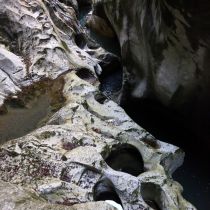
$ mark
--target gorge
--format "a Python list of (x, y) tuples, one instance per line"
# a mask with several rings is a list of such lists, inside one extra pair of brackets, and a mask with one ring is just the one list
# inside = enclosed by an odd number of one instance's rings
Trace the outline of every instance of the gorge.
[(112, 210), (116, 209), (133, 210), (147, 209), (162, 210), (209, 209), (210, 181), (208, 152), (210, 151), (209, 134), (210, 115), (209, 110), (209, 51), (209, 25), (208, 21), (210, 5), (207, 0), (198, 1), (136, 0), (132, 2), (123, 0), (0, 0), (0, 174), (0, 188), (2, 192), (0, 199), (0, 209), (67, 209), (71, 210), (82, 209)]

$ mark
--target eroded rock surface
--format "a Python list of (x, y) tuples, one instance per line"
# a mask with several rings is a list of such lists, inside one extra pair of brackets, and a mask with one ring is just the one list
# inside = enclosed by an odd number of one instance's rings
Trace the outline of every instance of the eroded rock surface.
[(130, 88), (134, 97), (139, 98), (151, 97), (157, 99), (167, 106), (178, 108), (188, 105), (197, 106), (196, 101), (202, 102), (202, 100), (209, 98), (209, 83), (210, 79), (209, 64), (209, 46), (210, 31), (207, 21), (210, 16), (209, 10), (210, 5), (207, 0), (198, 1), (194, 0), (190, 2), (181, 1), (155, 0), (150, 1), (144, 0), (141, 1), (137, 0), (131, 2), (126, 0), (94, 0), (95, 4), (102, 4), (109, 19), (117, 34), (121, 47), (123, 63), (125, 68), (125, 79)]
[[(26, 95), (30, 95), (30, 91), (25, 93), (25, 88), (49, 79), (52, 83), (58, 79), (62, 79), (62, 95), (65, 99), (61, 108), (54, 113), (43, 126), (24, 136), (9, 141), (0, 146), (0, 189), (4, 191), (1, 204), (4, 209), (7, 204), (8, 191), (12, 192), (11, 209), (33, 209), (115, 209), (109, 205), (95, 200), (94, 187), (104, 177), (109, 180), (122, 205), (125, 210), (153, 209), (154, 204), (162, 209), (172, 210), (179, 209), (196, 209), (182, 197), (182, 187), (172, 179), (171, 174), (183, 163), (184, 153), (178, 147), (159, 141), (132, 121), (118, 104), (104, 96), (99, 90), (99, 82), (98, 77), (102, 70), (99, 65), (108, 53), (101, 48), (89, 49), (88, 40), (83, 29), (79, 24), (76, 17), (77, 5), (76, 1), (36, 0), (0, 0), (0, 18), (4, 19), (0, 24), (1, 45), (0, 56), (1, 95), (1, 107), (5, 106), (5, 101), (12, 98), (22, 99)], [(140, 166), (139, 174), (132, 174), (129, 169), (124, 170), (123, 166), (115, 167), (107, 161), (112, 153), (122, 148), (125, 150), (134, 147), (140, 157), (139, 162)], [(79, 47), (75, 41), (78, 34), (82, 34), (84, 45)], [(153, 193), (148, 195), (148, 191)], [(79, 4), (84, 1), (78, 1)]]
[[(76, 210), (85, 209), (90, 210), (94, 209), (103, 210), (116, 210), (112, 206), (107, 204), (104, 202), (87, 203), (78, 205), (74, 205), (70, 207), (62, 205), (55, 205), (47, 203), (46, 201), (38, 196), (37, 193), (31, 190), (22, 188), (22, 187), (5, 182), (1, 181), (0, 182), (1, 195), (0, 198), (0, 208), (3, 210), (27, 210), (31, 209), (38, 210), (50, 210), (54, 209), (59, 210)], [(9, 198), (8, 196), (9, 193)]]

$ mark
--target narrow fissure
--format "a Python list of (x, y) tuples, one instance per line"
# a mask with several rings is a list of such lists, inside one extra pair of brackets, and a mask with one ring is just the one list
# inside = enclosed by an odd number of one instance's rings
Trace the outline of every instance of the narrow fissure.
[[(91, 4), (84, 4), (82, 0), (79, 5), (79, 20), (82, 27), (85, 27), (85, 29), (88, 33), (90, 38), (96, 43), (96, 45), (103, 47), (106, 50), (112, 54), (107, 54), (107, 56), (103, 58), (98, 58), (102, 60), (100, 64), (102, 71), (101, 75), (98, 75), (99, 81), (100, 81), (100, 85), (99, 87), (100, 91), (104, 93), (106, 97), (114, 99), (113, 95), (118, 94), (122, 87), (123, 77), (123, 71), (122, 71), (120, 45), (116, 35), (110, 38), (111, 37), (104, 36), (96, 32), (90, 28), (86, 27), (87, 23), (87, 19), (90, 14), (92, 10)], [(81, 39), (82, 34), (78, 36), (80, 37), (76, 36), (76, 41), (78, 44), (76, 45), (84, 46), (84, 42), (82, 45), (81, 43), (82, 37)], [(100, 10), (100, 15), (104, 16), (103, 13), (103, 9), (99, 8)]]

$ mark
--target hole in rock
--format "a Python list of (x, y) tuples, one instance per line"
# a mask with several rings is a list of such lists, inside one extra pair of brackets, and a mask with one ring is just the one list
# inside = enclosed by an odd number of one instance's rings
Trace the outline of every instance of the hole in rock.
[(157, 210), (161, 210), (162, 206), (161, 201), (162, 200), (161, 197), (161, 191), (160, 187), (152, 183), (142, 183), (141, 188), (141, 193), (142, 197), (147, 205), (151, 207), (152, 209)]
[(81, 68), (82, 69), (78, 69), (76, 73), (77, 76), (82, 79), (88, 82), (92, 83), (96, 82), (96, 78), (93, 74), (89, 69)]
[(95, 201), (99, 201), (112, 200), (121, 205), (122, 205), (121, 201), (115, 190), (115, 188), (113, 184), (108, 178), (104, 177), (102, 177), (95, 185), (93, 189), (93, 193), (94, 199)]
[(122, 67), (120, 60), (118, 57), (111, 55), (107, 54), (105, 58), (102, 58), (102, 63), (101, 61), (100, 65), (102, 69), (102, 73), (99, 76), (100, 85), (99, 89), (107, 96), (109, 96), (116, 92), (120, 91), (122, 87), (123, 76)]
[(108, 100), (106, 96), (100, 93), (99, 93), (95, 95), (95, 100), (101, 104), (103, 104)]
[(64, 101), (64, 99), (61, 93), (63, 85), (62, 85), (61, 81), (54, 81), (47, 84), (39, 83), (27, 88), (21, 93), (17, 96), (17, 99), (8, 99), (3, 106), (1, 110), (0, 117), (0, 145), (7, 141), (13, 139), (20, 137), (25, 135), (44, 124), (51, 115), (60, 108)]
[(124, 172), (130, 174), (134, 176), (137, 176), (144, 172), (144, 163), (142, 157), (140, 153), (134, 146), (127, 144), (123, 144), (121, 145), (117, 145), (114, 147), (113, 148), (111, 152), (105, 160), (108, 165), (113, 169), (115, 170)]
[(86, 40), (85, 39), (84, 34), (80, 33), (76, 34), (75, 35), (75, 42), (78, 47), (82, 49), (84, 48), (86, 44)]

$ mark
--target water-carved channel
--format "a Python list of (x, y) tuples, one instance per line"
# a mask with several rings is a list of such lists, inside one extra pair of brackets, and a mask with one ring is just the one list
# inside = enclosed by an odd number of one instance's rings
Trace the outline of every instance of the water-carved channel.
[[(156, 101), (148, 100), (136, 100), (132, 98), (127, 98), (122, 100), (126, 102), (122, 106), (130, 117), (142, 127), (148, 131), (158, 139), (178, 146), (185, 151), (185, 160), (183, 165), (173, 174), (173, 178), (182, 184), (184, 188), (184, 197), (195, 205), (199, 209), (207, 210), (210, 209), (210, 203), (209, 199), (210, 191), (210, 157), (208, 154), (208, 149), (210, 145), (209, 141), (199, 144), (201, 137), (197, 137), (193, 130), (189, 125), (190, 120), (168, 109)], [(112, 90), (116, 84), (122, 82), (122, 70), (117, 71), (107, 71), (105, 79), (100, 80), (102, 89), (101, 91)], [(100, 45), (109, 51), (120, 55), (119, 51), (119, 47), (116, 46), (116, 40), (111, 40), (107, 41), (107, 39), (94, 32), (90, 31), (91, 37)], [(148, 192), (145, 192), (145, 199), (149, 202), (148, 204), (154, 208), (159, 209), (159, 207), (156, 200), (151, 201)], [(84, 24), (85, 17), (91, 8), (82, 10), (81, 16), (82, 24)], [(117, 155), (115, 154), (108, 159), (109, 164), (113, 161), (112, 157)]]

